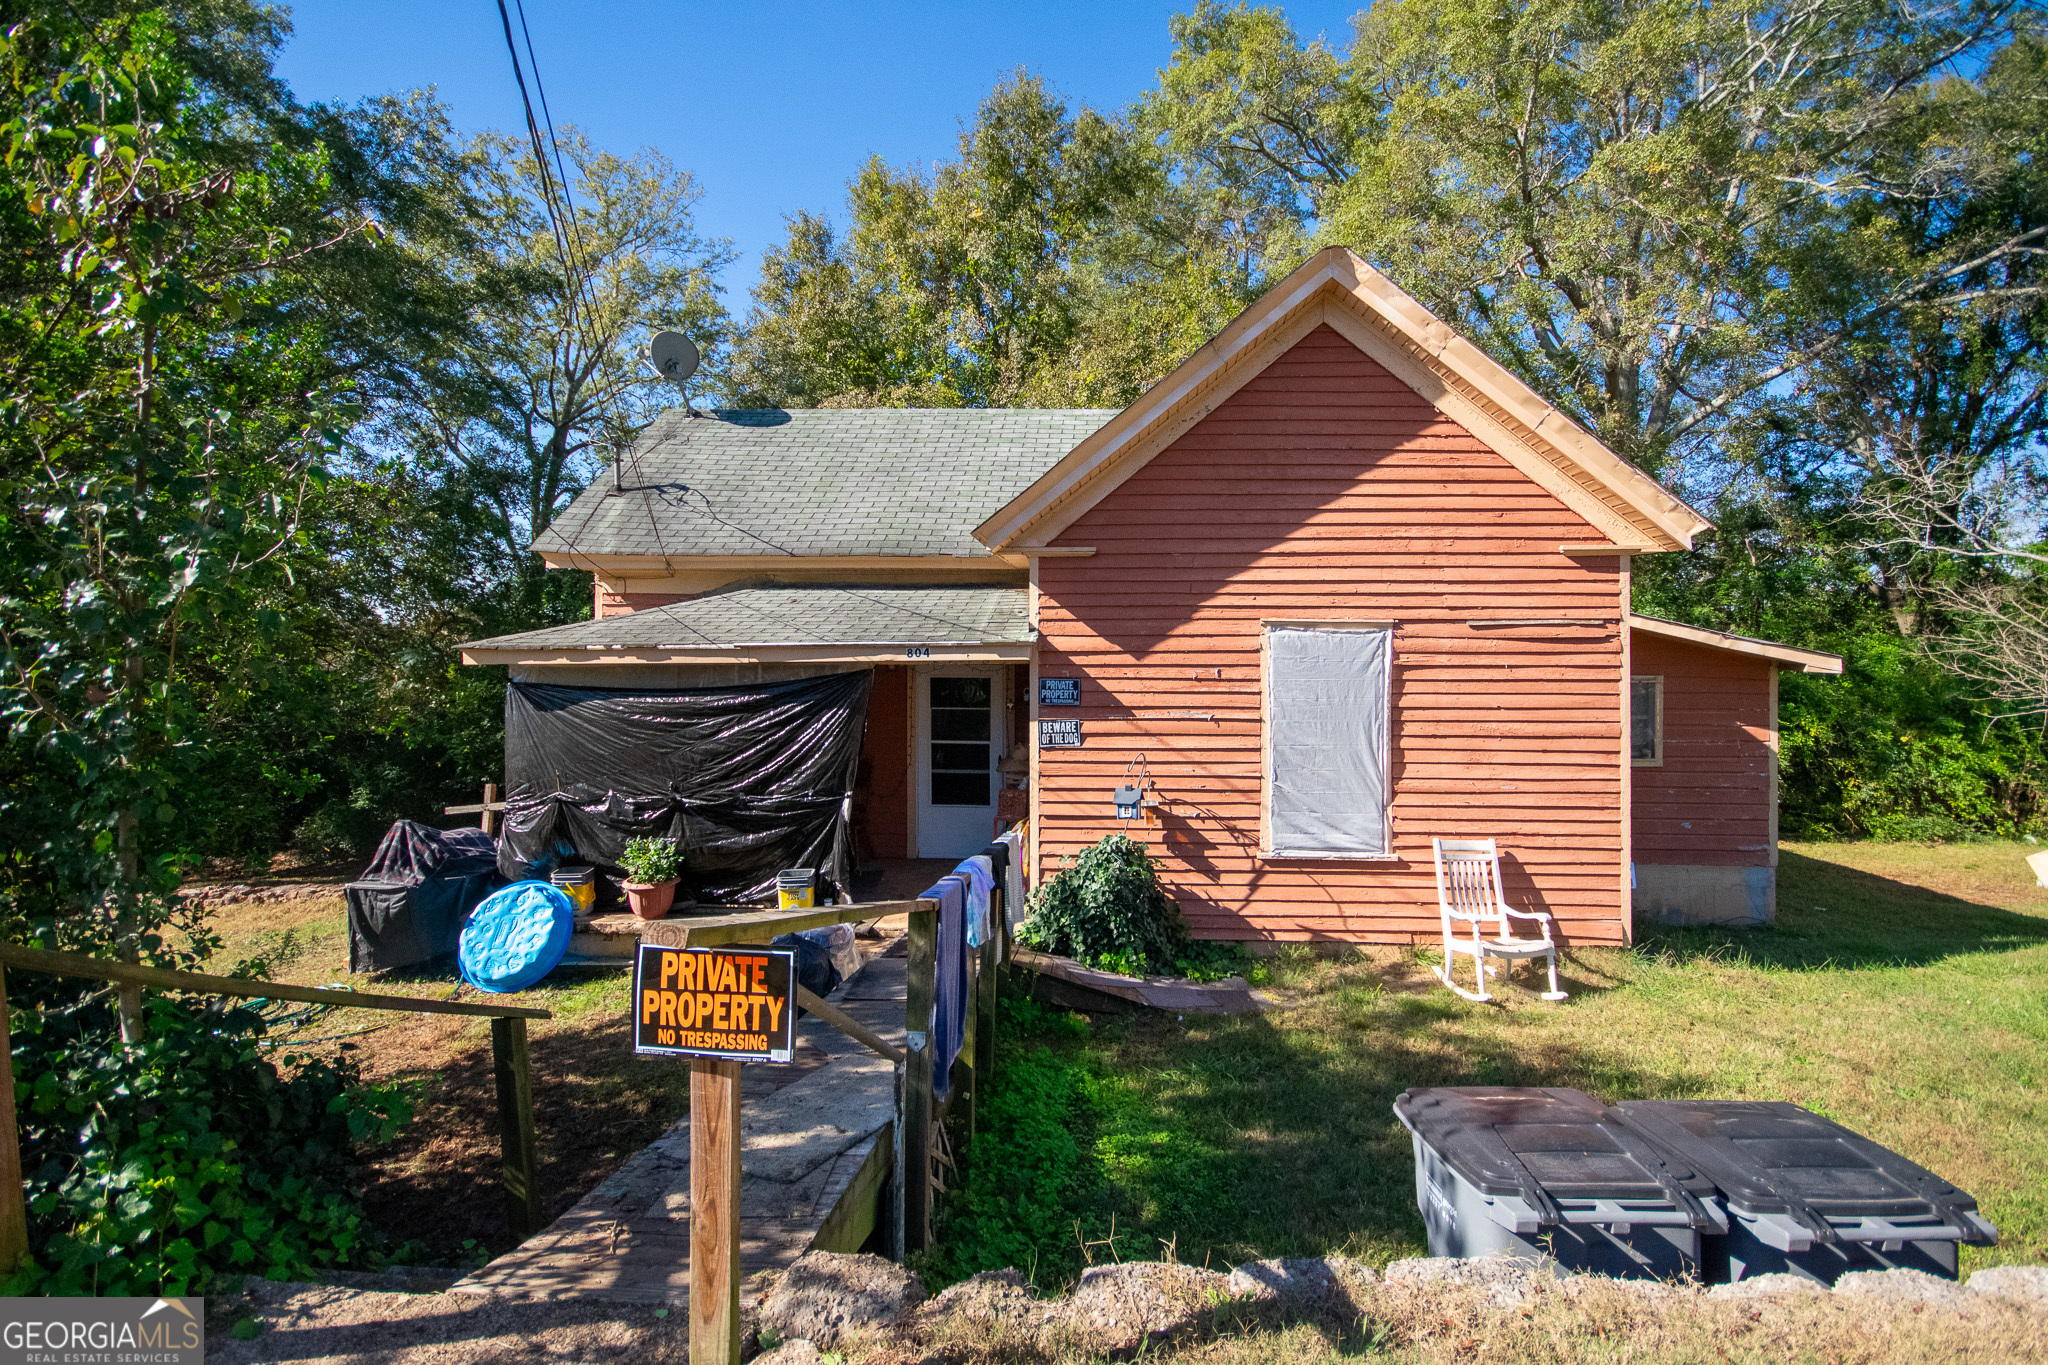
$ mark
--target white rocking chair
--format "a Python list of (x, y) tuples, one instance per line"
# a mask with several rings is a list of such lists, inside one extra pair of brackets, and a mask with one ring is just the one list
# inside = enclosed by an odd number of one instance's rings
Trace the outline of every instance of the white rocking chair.
[[(1463, 998), (1483, 1003), (1493, 999), (1486, 991), (1489, 958), (1505, 959), (1509, 971), (1515, 961), (1547, 956), (1550, 989), (1540, 997), (1551, 1002), (1568, 998), (1559, 987), (1551, 916), (1546, 913), (1515, 911), (1507, 906), (1502, 891), (1497, 848), (1494, 840), (1432, 839), (1443, 937), (1443, 964), (1437, 972), (1445, 985)], [(1451, 977), (1456, 956), (1462, 954), (1473, 958), (1478, 988), (1476, 993), (1457, 986)], [(1541, 938), (1518, 937), (1510, 920), (1533, 920), (1541, 926)], [(1470, 942), (1459, 941), (1453, 924), (1471, 926)], [(1496, 936), (1488, 938), (1482, 931), (1482, 924)]]

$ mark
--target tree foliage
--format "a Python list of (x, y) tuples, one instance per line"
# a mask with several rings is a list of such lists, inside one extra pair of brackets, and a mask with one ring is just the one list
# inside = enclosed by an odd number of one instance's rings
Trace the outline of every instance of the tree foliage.
[(812, 213), (796, 214), (784, 244), (769, 253), (732, 369), (732, 397), (740, 406), (1120, 406), (1169, 370), (1260, 292), (1276, 259), (1291, 269), (1302, 243), (1291, 222), (1208, 177), (1176, 177), (1160, 149), (1133, 120), (1070, 107), (1043, 79), (1019, 73), (997, 85), (959, 139), (957, 158), (929, 170), (870, 162), (850, 184), (845, 230)]

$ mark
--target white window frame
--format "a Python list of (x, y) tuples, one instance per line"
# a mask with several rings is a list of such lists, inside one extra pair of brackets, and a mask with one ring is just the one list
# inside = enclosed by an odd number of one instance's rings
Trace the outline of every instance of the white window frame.
[[(1261, 669), (1260, 694), (1261, 720), (1260, 771), (1261, 786), (1259, 859), (1294, 861), (1400, 861), (1393, 847), (1391, 825), (1394, 755), (1391, 743), (1392, 687), (1395, 664), (1393, 637), (1398, 623), (1391, 620), (1332, 619), (1262, 619), (1260, 647)], [(1275, 849), (1272, 845), (1273, 815), (1273, 737), (1270, 639), (1275, 630), (1378, 631), (1386, 634), (1388, 651), (1381, 711), (1380, 747), (1388, 769), (1383, 775), (1382, 836), (1383, 852), (1340, 852)]]
[[(1665, 675), (1632, 674), (1630, 680), (1628, 729), (1631, 766), (1635, 768), (1663, 767), (1665, 755)], [(1636, 686), (1645, 682), (1654, 683), (1655, 702), (1653, 724), (1653, 756), (1649, 758), (1635, 757), (1634, 733)]]

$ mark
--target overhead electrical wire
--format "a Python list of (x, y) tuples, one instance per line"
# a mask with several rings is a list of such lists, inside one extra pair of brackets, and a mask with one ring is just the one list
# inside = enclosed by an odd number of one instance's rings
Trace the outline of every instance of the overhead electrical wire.
[[(581, 229), (522, 0), (512, 0), (520, 15), (519, 29), (526, 46), (526, 60), (523, 65), (506, 0), (496, 1), (533, 151), (543, 208), (548, 219), (568, 290), (564, 300), (571, 341), (582, 345), (588, 355), (595, 357), (600, 349), (596, 339), (595, 306), (590, 293), (590, 255)], [(648, 509), (658, 552), (666, 563), (666, 549), (650, 499)], [(574, 533), (558, 529), (573, 556), (580, 553)], [(636, 441), (631, 447), (635, 480), (640, 474)], [(541, 115), (535, 117), (534, 95), (538, 94)], [(528, 86), (526, 69), (532, 69), (532, 91)], [(614, 448), (613, 462), (626, 458)]]

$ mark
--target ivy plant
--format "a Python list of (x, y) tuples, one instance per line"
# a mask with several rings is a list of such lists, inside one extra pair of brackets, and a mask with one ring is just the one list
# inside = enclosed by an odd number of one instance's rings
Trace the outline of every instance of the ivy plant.
[(1158, 882), (1159, 861), (1149, 855), (1146, 845), (1121, 834), (1112, 834), (1077, 855), (1031, 896), (1029, 918), (1019, 929), (1019, 939), (1028, 945), (1068, 956), (1101, 969), (1133, 974), (1173, 972), (1176, 962), (1188, 955), (1190, 943), (1178, 906)]

